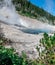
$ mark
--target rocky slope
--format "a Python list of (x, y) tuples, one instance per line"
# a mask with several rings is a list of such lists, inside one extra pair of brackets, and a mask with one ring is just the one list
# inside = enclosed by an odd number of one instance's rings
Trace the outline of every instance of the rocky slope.
[(5, 38), (7, 38), (11, 40), (13, 42), (11, 43), (7, 46), (11, 45), (11, 47), (12, 47), (17, 50), (15, 51), (18, 52), (20, 55), (22, 52), (22, 51), (26, 52), (27, 55), (31, 58), (37, 58), (38, 57), (38, 53), (36, 49), (36, 46), (39, 45), (39, 41), (42, 36), (39, 34), (40, 35), (35, 35), (24, 33), (18, 29), (18, 30), (9, 25), (8, 25), (1, 23), (2, 30), (5, 36)]
[[(36, 48), (38, 46), (40, 48), (40, 52), (44, 49), (42, 45), (41, 47), (39, 40), (40, 42), (40, 40), (43, 36), (43, 34), (35, 34), (38, 32), (45, 33), (43, 32), (51, 33), (55, 32), (55, 26), (50, 25), (46, 23), (44, 23), (40, 21), (39, 21), (36, 19), (32, 19), (28, 17), (22, 16), (16, 13), (15, 7), (13, 10), (12, 7), (13, 9), (13, 5), (10, 0), (9, 1), (5, 0), (4, 1), (6, 5), (1, 4), (4, 6), (2, 8), (1, 6), (0, 13), (0, 21), (1, 19), (0, 24), (2, 30), (0, 30), (0, 33), (1, 31), (4, 35), (4, 37), (12, 41), (12, 42), (8, 44), (10, 45), (5, 45), (5, 47), (13, 47), (19, 55), (22, 55), (23, 50), (26, 54), (28, 58), (29, 56), (30, 60), (31, 58), (34, 59), (35, 57), (35, 59), (39, 57), (39, 53)], [(9, 15), (8, 13), (9, 11)]]
[(11, 47), (10, 46), (14, 48), (15, 49), (17, 53), (21, 55), (23, 51), (26, 52), (27, 56), (32, 59), (35, 58), (35, 59), (39, 57), (39, 53), (36, 48), (38, 46), (40, 49), (40, 52), (44, 49), (42, 45), (41, 47), (39, 46), (40, 44), (39, 40), (40, 42), (40, 40), (43, 36), (43, 34), (31, 34), (23, 32), (22, 30), (24, 30), (28, 28), (29, 29), (36, 29), (34, 28), (39, 29), (49, 29), (47, 30), (51, 29), (51, 32), (48, 33), (53, 33), (54, 30), (55, 32), (55, 27), (47, 24), (45, 23), (43, 23), (35, 19), (31, 19), (31, 18), (19, 15), (20, 18), (28, 24), (28, 27), (27, 28), (18, 26), (16, 25), (17, 26), (11, 25), (9, 25), (5, 23), (0, 21), (1, 26), (2, 30), (3, 35), (4, 33), (5, 38), (6, 38), (12, 41), (13, 42), (8, 45), (4, 45), (7, 47)]

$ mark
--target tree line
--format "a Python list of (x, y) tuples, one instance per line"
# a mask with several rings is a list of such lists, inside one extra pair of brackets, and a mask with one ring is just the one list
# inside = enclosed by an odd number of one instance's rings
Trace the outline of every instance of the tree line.
[(54, 24), (55, 16), (54, 16), (47, 12), (43, 9), (38, 7), (38, 6), (33, 5), (30, 1), (31, 0), (13, 0), (14, 5), (15, 3), (16, 10), (20, 12), (25, 15), (35, 18), (41, 17), (45, 17), (47, 19), (53, 23), (51, 24)]

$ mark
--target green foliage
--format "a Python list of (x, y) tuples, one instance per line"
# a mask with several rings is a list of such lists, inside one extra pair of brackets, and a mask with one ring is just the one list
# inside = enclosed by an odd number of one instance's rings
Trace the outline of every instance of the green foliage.
[[(44, 33), (44, 35), (42, 36), (44, 36), (40, 41), (43, 45), (45, 48), (45, 50), (41, 53), (39, 54), (41, 54), (39, 58), (36, 60), (28, 60), (26, 55), (25, 52), (22, 52), (22, 56), (20, 56), (16, 53), (14, 49), (12, 48), (9, 49), (4, 47), (5, 46), (0, 45), (0, 65), (55, 65), (55, 34), (52, 36), (47, 35), (49, 34)], [(4, 39), (6, 38), (0, 38), (0, 40), (3, 40), (1, 41), (0, 42), (3, 43), (7, 41), (7, 40)], [(39, 48), (37, 48), (38, 50), (39, 52)], [(4, 40), (5, 40), (5, 41), (4, 42)]]
[[(18, 56), (18, 55), (13, 48), (10, 48), (10, 49), (6, 48), (4, 46), (0, 45), (0, 65), (44, 65), (44, 63), (42, 63), (41, 61), (37, 61), (37, 60), (28, 60), (26, 55), (25, 52), (22, 52), (22, 56)], [(5, 40), (5, 38), (2, 37), (0, 40), (2, 39), (3, 42), (2, 43), (2, 44), (7, 41), (7, 39)], [(5, 41), (4, 41), (5, 40)]]
[(22, 51), (22, 56), (21, 57), (16, 54), (14, 50), (15, 49), (10, 48), (10, 49), (4, 47), (0, 45), (0, 65), (45, 65), (43, 63), (35, 60), (34, 61), (32, 60), (27, 60), (26, 54), (23, 52)]
[(0, 65), (28, 65), (28, 63), (25, 57), (25, 54), (23, 53), (22, 57), (21, 57), (16, 54), (15, 53), (14, 49), (9, 49), (5, 48), (2, 46), (0, 46)]
[(9, 49), (5, 48), (2, 46), (0, 46), (0, 65), (10, 65), (9, 63), (11, 63), (11, 65), (17, 65), (19, 64), (20, 65), (21, 63), (22, 57), (21, 60), (18, 58), (21, 58), (16, 55), (18, 54), (15, 54), (13, 49)]
[[(15, 4), (17, 12), (18, 10), (20, 14), (24, 14), (22, 15), (28, 16), (32, 18), (37, 18), (39, 21), (39, 18), (44, 17), (49, 21), (52, 21), (50, 23), (54, 24), (55, 16), (52, 15), (41, 8), (40, 8), (36, 6), (31, 3), (30, 4), (30, 0), (13, 0), (14, 5)], [(45, 21), (42, 19), (43, 22), (46, 22), (46, 19)], [(49, 23), (49, 22), (48, 21), (48, 23)]]
[[(55, 65), (55, 34), (52, 36), (47, 35), (49, 34), (44, 33), (44, 39), (43, 37), (40, 41), (43, 45), (45, 48), (44, 52), (42, 53), (41, 60), (43, 60), (46, 65)], [(42, 59), (42, 55), (44, 58), (45, 59)]]

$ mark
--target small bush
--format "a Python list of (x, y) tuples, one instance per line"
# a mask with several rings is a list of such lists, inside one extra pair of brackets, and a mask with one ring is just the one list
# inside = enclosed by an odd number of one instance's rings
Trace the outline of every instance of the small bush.
[(5, 48), (2, 46), (0, 46), (0, 65), (22, 65), (22, 60), (24, 59), (20, 57), (16, 54), (15, 54), (13, 49), (9, 49)]
[[(4, 47), (0, 45), (0, 65), (55, 65), (55, 34), (52, 36), (47, 35), (49, 34), (44, 33), (44, 36), (40, 41), (43, 45), (45, 48), (45, 50), (41, 53), (40, 57), (36, 60), (28, 60), (25, 53), (23, 52), (22, 51), (22, 56), (21, 57), (19, 56), (18, 55), (14, 50), (15, 49), (10, 48), (10, 49)], [(2, 39), (2, 41), (3, 41), (3, 40)], [(39, 50), (39, 49), (38, 48), (38, 50)]]
[[(45, 49), (42, 54), (41, 59), (43, 61), (45, 61), (43, 62), (47, 65), (55, 65), (55, 34), (52, 36), (47, 35), (49, 34), (44, 33), (44, 36), (40, 41), (43, 45), (45, 48)], [(42, 59), (43, 56), (45, 58)]]

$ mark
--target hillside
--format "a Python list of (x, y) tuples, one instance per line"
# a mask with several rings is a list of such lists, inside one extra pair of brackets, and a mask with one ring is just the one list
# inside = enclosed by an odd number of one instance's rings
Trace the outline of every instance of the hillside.
[[(55, 65), (55, 33), (54, 35), (55, 31), (55, 26), (53, 25), (49, 25), (52, 24), (54, 24), (55, 17), (42, 9), (30, 3), (29, 1), (25, 0), (13, 0), (13, 3), (11, 2), (12, 0), (0, 0), (0, 65)], [(16, 7), (16, 9), (14, 8)], [(48, 24), (49, 22), (50, 24)], [(15, 4), (15, 7), (14, 6)]]
[(39, 7), (34, 5), (31, 3), (29, 2), (31, 1), (23, 0), (13, 0), (13, 2), (15, 5), (17, 11), (22, 15), (27, 16), (33, 18), (35, 18), (43, 22), (46, 22), (51, 24), (55, 24), (55, 16), (52, 15), (41, 8), (39, 8)]

